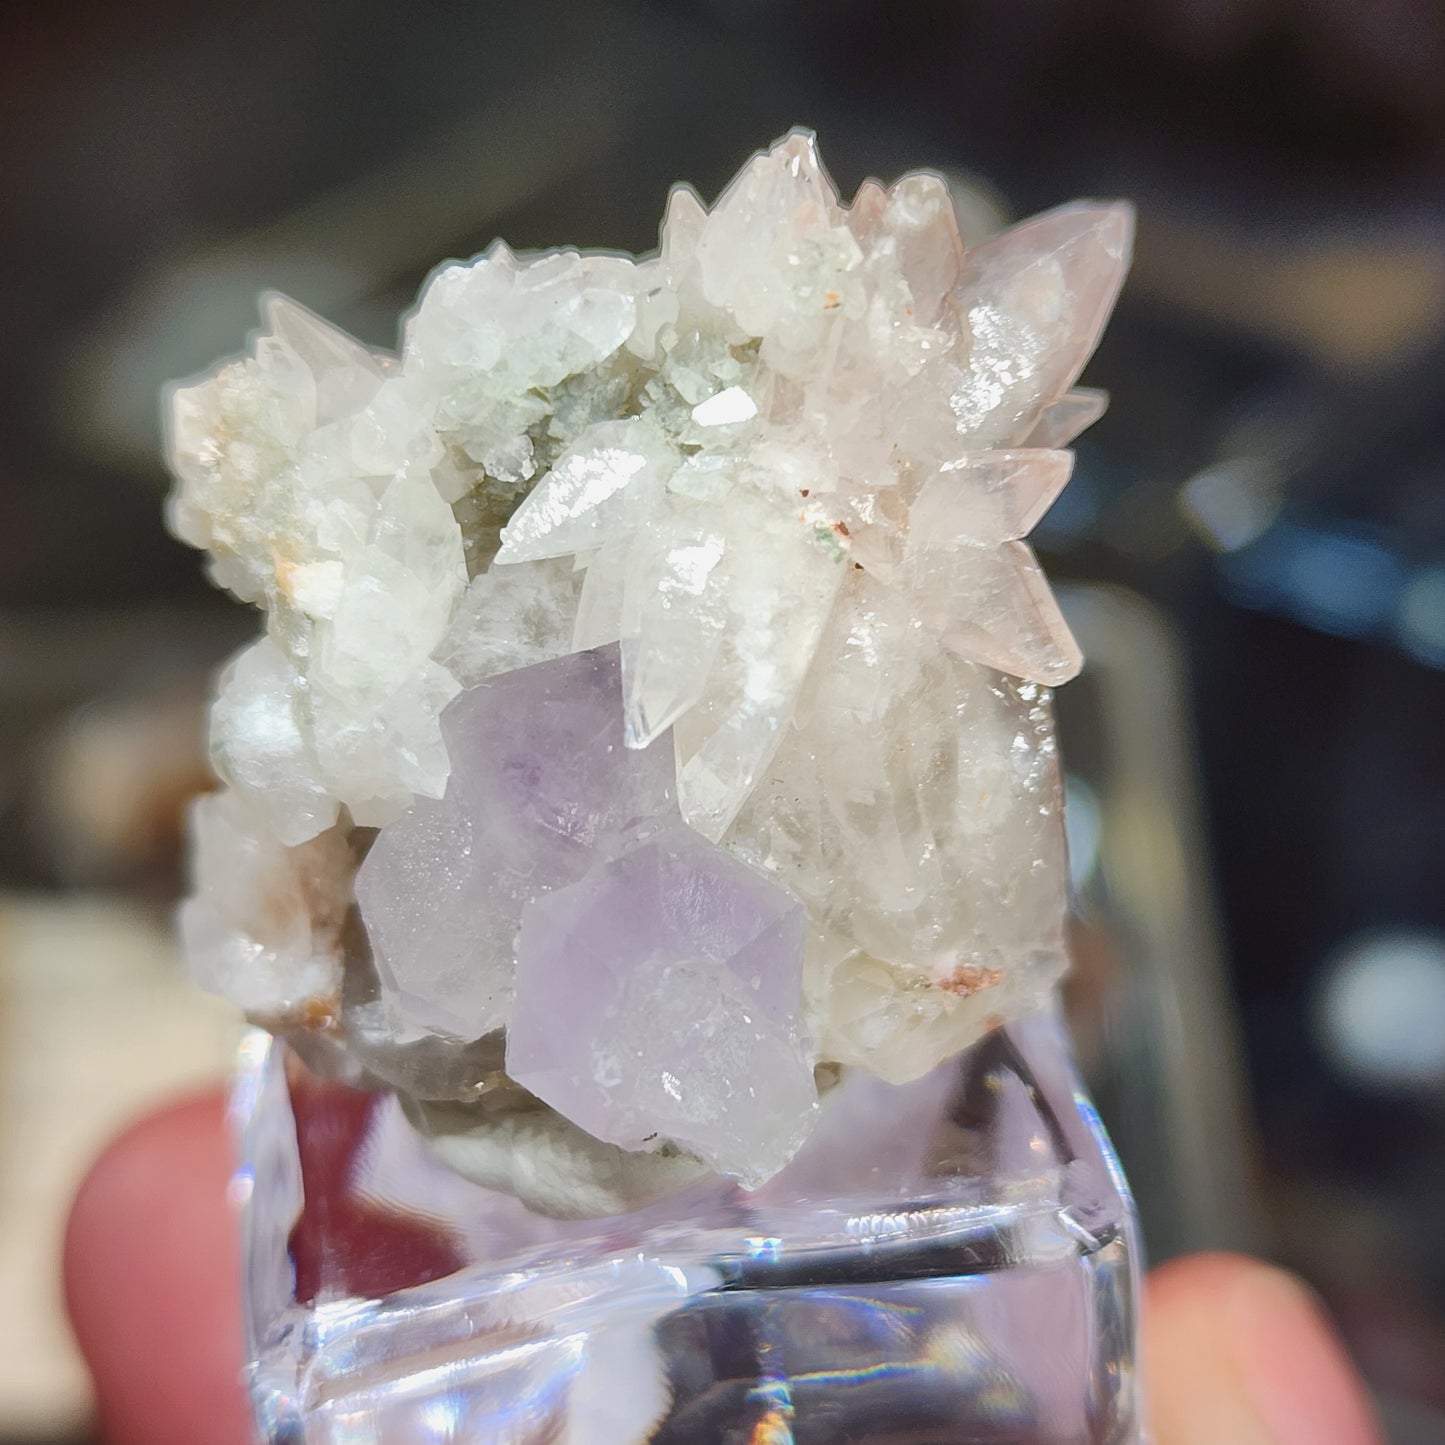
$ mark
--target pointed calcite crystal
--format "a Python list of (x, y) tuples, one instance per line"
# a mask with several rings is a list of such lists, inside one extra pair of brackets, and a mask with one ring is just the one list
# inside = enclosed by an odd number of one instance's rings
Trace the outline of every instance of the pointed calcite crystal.
[[(1049, 689), (1075, 674), (1081, 658), (1025, 539), (1070, 476), (1069, 441), (1102, 412), (1102, 395), (1073, 387), (1106, 321), (1127, 264), (1132, 216), (1124, 205), (1070, 204), (966, 250), (943, 181), (915, 174), (842, 203), (801, 132), (754, 158), (710, 211), (685, 187), (673, 192), (654, 257), (486, 254), (434, 274), (393, 357), (376, 355), (279, 297), (250, 355), (171, 393), (172, 525), (210, 555), (217, 582), (267, 610), (266, 632), (224, 675), (212, 719), (213, 755), (228, 791), (198, 813), (198, 896), (185, 915), (196, 975), (278, 1027), (323, 1026), (360, 1061), (420, 1047), (458, 1100), (468, 1059), (505, 1057), (505, 1085), (615, 1146), (682, 1150), (753, 1184), (782, 1166), (810, 1126), (815, 1065), (850, 1065), (901, 1082), (1046, 1000), (1063, 967), (1065, 869)], [(492, 1160), (528, 1132), (497, 1127), (472, 1152)]]
[(986, 1030), (991, 1020), (1036, 1008), (1065, 969), (1062, 902), (1067, 878), (1057, 757), (1047, 690), (953, 656), (917, 625), (903, 596), (855, 571), (820, 653), (814, 693), (729, 835), (735, 853), (769, 871), (806, 903), (819, 934), (810, 957), (810, 994), (822, 1057), (865, 1067), (894, 1083), (911, 1080)]

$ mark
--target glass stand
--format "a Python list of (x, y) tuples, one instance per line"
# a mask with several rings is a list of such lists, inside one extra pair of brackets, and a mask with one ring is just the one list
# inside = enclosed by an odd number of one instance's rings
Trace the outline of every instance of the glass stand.
[(262, 1439), (296, 1445), (861, 1445), (1120, 1445), (1141, 1440), (1134, 1364), (1138, 1249), (1131, 1200), (1096, 1115), (1080, 1090), (1061, 1025), (1049, 1014), (1001, 1029), (916, 1083), (892, 1087), (855, 1072), (826, 1092), (818, 1131), (786, 1170), (752, 1194), (713, 1177), (633, 1213), (586, 1221), (549, 1219), (457, 1175), (407, 1123), (394, 1096), (325, 1081), (308, 1072), (289, 1048), (259, 1032), (248, 1038), (236, 1103), (245, 1160), (236, 1187), (244, 1201), (249, 1381)]

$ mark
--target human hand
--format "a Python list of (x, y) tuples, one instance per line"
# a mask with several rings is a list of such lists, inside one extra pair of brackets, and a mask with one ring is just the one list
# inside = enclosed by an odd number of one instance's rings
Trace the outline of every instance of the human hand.
[[(220, 1097), (208, 1094), (150, 1116), (113, 1143), (87, 1176), (73, 1209), (65, 1249), (65, 1290), (76, 1334), (94, 1378), (102, 1432), (107, 1445), (251, 1445), (249, 1416), (239, 1381), (241, 1349), (238, 1241), (225, 1194), (232, 1161)], [(1147, 1408), (1157, 1445), (1379, 1445), (1381, 1438), (1360, 1383), (1314, 1298), (1288, 1275), (1249, 1259), (1208, 1254), (1174, 1261), (1151, 1274), (1145, 1290), (1143, 1356)]]

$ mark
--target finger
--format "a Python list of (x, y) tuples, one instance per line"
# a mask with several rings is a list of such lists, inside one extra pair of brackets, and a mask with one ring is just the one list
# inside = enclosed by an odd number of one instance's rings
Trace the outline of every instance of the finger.
[(103, 1436), (108, 1445), (248, 1445), (252, 1438), (241, 1382), (240, 1283), (237, 1231), (226, 1197), (233, 1155), (219, 1095), (208, 1095), (173, 1106), (142, 1121), (116, 1140), (92, 1167), (73, 1206), (65, 1243), (64, 1268), (66, 1298), (75, 1334), (92, 1373)]
[(1383, 1440), (1362, 1385), (1316, 1299), (1292, 1276), (1252, 1260), (1226, 1255), (1199, 1255), (1167, 1264), (1152, 1274), (1146, 1288), (1142, 1353), (1145, 1375), (1145, 1404), (1159, 1445), (1378, 1445)]

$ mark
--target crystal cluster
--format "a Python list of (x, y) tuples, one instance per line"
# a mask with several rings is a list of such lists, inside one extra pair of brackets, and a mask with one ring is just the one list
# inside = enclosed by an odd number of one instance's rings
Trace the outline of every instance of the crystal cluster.
[(212, 716), (213, 757), (226, 789), (196, 815), (198, 891), (184, 918), (196, 976), (274, 1026), (325, 1031), (343, 1056), (360, 1037), (355, 981), (370, 978), (365, 1034), (446, 1050), (505, 1035), (505, 1088), (624, 1150), (675, 1149), (753, 1184), (780, 1168), (813, 1126), (817, 1065), (851, 1065), (901, 1083), (1045, 998), (1063, 966), (1064, 857), (1049, 689), (1076, 672), (1080, 657), (1024, 538), (1069, 478), (1068, 442), (1103, 410), (1098, 393), (1071, 389), (1107, 318), (1127, 263), (1132, 218), (1123, 205), (1067, 205), (966, 250), (943, 181), (921, 173), (840, 203), (808, 136), (796, 133), (750, 163), (712, 209), (675, 189), (655, 256), (514, 255), (501, 245), (432, 276), (393, 357), (374, 354), (288, 301), (273, 298), (251, 355), (171, 394), (172, 525), (210, 557), (217, 582), (266, 610), (266, 632), (224, 674)]

